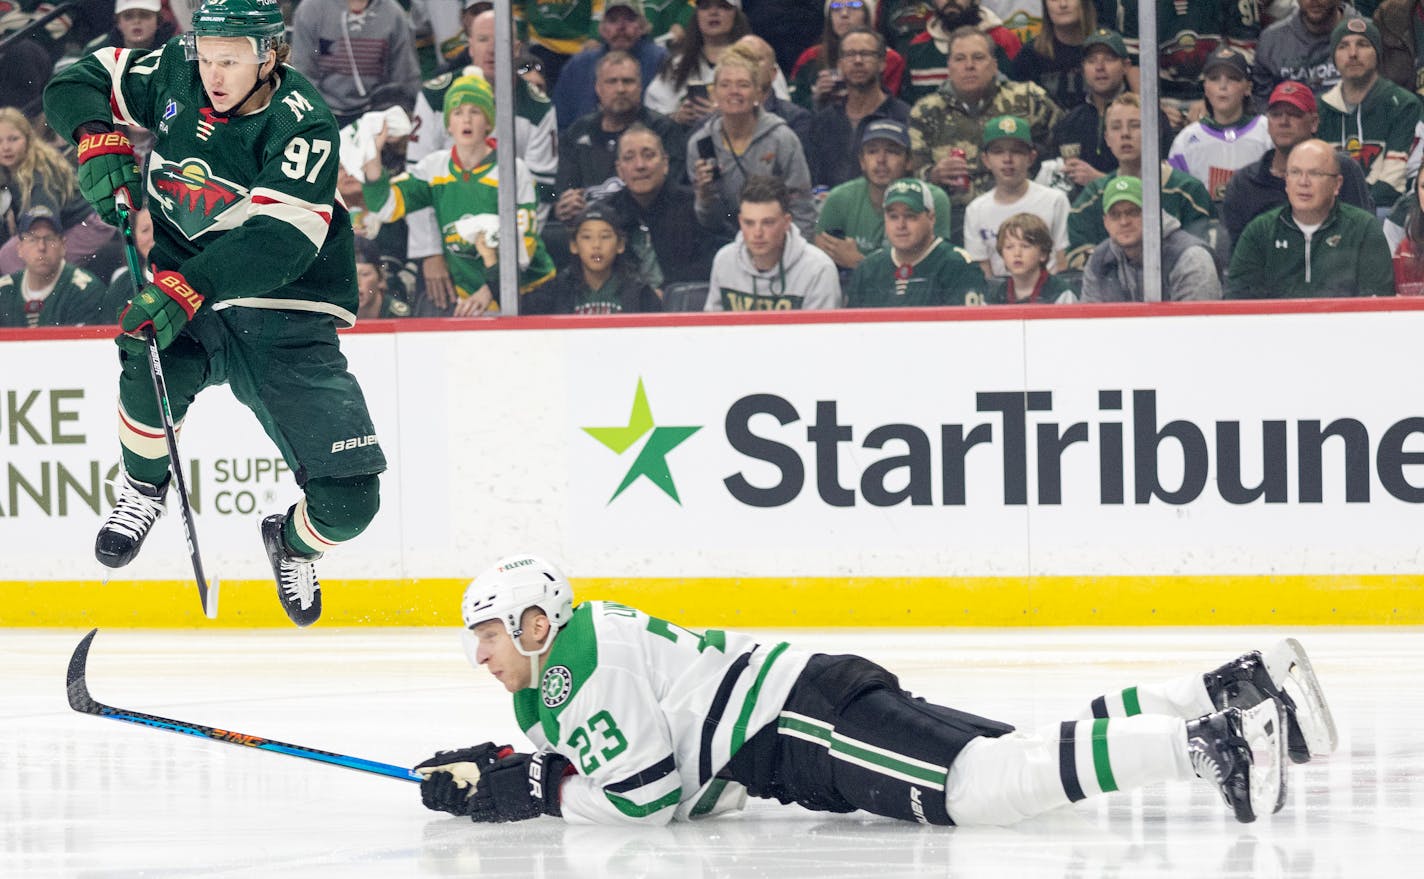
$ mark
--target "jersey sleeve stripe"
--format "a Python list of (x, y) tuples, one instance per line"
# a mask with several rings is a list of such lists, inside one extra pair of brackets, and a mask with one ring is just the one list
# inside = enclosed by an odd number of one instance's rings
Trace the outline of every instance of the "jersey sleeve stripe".
[(110, 106), (115, 122), (127, 125), (138, 125), (129, 109), (122, 91), (122, 80), (131, 50), (119, 48), (98, 50), (94, 54), (100, 61), (111, 79), (111, 85), (109, 99)]
[(677, 805), (681, 797), (681, 789), (677, 788), (656, 800), (645, 805), (639, 805), (626, 798), (605, 791), (605, 796), (621, 813), (630, 818), (644, 818), (663, 809)]
[(742, 707), (736, 723), (733, 728), (730, 751), (734, 755), (745, 742), (747, 727), (761, 689), (772, 666), (790, 645), (786, 642), (781, 642), (769, 653), (744, 699)]
[(713, 756), (714, 738), (738, 680), (750, 663), (751, 651), (747, 651), (739, 656), (727, 670), (716, 692), (704, 721), (699, 751), (698, 786), (706, 785), (713, 775), (712, 762)]
[(673, 754), (669, 755), (653, 765), (630, 776), (621, 781), (610, 784), (604, 786), (605, 792), (624, 794), (655, 782), (672, 774), (676, 771), (676, 764)]
[(331, 208), (323, 208), (283, 196), (279, 198), (273, 196), (278, 194), (271, 190), (257, 189), (251, 195), (250, 214), (267, 216), (287, 223), (299, 231), (319, 250), (325, 240), (331, 219)]

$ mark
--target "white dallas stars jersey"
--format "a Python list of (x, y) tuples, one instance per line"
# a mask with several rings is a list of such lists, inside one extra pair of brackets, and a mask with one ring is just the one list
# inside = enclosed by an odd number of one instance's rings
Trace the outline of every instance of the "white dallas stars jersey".
[(777, 717), (810, 655), (783, 643), (758, 643), (747, 634), (709, 630), (701, 635), (617, 603), (597, 601), (581, 604), (556, 637), (538, 687), (522, 690), (513, 696), (518, 723), (537, 746), (556, 751), (571, 760), (578, 773), (562, 784), (562, 817), (574, 823), (666, 823), (674, 817), (687, 820), (739, 808), (747, 799), (744, 787), (715, 777), (741, 745)]

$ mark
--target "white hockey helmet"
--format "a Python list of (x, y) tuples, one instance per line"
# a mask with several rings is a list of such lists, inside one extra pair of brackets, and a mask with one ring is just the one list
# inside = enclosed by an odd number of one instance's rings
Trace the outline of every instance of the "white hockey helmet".
[(472, 580), (465, 590), (462, 603), (462, 615), (466, 630), (488, 620), (499, 619), (516, 642), (522, 631), (521, 620), (524, 611), (532, 607), (540, 607), (552, 623), (555, 632), (568, 622), (573, 612), (573, 592), (570, 582), (556, 566), (535, 555), (521, 554), (504, 557)]

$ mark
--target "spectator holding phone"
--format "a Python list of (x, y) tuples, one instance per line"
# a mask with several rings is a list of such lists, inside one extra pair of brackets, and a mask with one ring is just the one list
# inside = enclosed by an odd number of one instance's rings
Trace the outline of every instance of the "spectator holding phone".
[(715, 108), (708, 92), (715, 67), (724, 53), (735, 41), (751, 32), (750, 24), (740, 7), (741, 0), (698, 0), (696, 9), (679, 53), (668, 57), (658, 75), (647, 87), (643, 101), (650, 109), (669, 116), (680, 125), (690, 130), (700, 124)]
[[(861, 28), (875, 28), (879, 0), (825, 0), (825, 25), (820, 42), (806, 49), (797, 60), (791, 71), (793, 101), (810, 110), (818, 110), (832, 100), (845, 97), (846, 79), (840, 67), (841, 41), (850, 31)], [(884, 49), (880, 56), (884, 66), (878, 72), (880, 85), (889, 96), (899, 95), (905, 65), (904, 58), (893, 49)]]

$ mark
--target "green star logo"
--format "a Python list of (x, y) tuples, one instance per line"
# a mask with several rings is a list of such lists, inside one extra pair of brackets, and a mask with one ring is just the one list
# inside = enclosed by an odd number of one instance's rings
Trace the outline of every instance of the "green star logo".
[(680, 505), (680, 499), (666, 460), (668, 453), (699, 430), (701, 426), (655, 426), (641, 377), (638, 382), (632, 409), (627, 426), (599, 427), (582, 427), (584, 431), (604, 446), (620, 456), (647, 434), (648, 437), (619, 486), (610, 499), (609, 504), (641, 476), (649, 480)]

